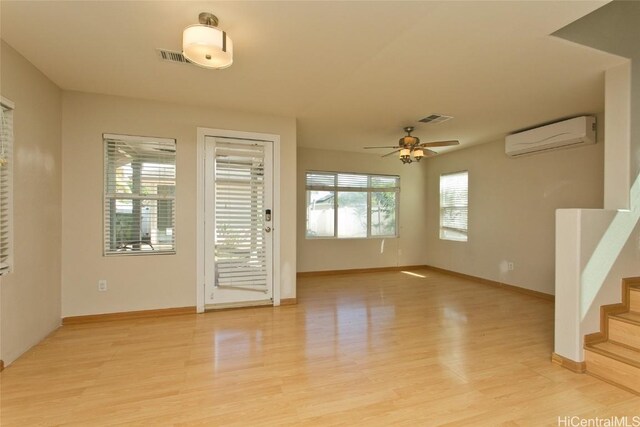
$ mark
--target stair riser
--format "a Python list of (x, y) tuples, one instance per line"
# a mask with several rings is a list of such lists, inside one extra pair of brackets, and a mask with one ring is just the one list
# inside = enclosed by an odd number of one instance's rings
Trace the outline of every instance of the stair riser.
[(630, 289), (630, 310), (633, 311), (640, 312), (640, 290), (632, 289)]
[(587, 349), (585, 353), (586, 369), (588, 373), (595, 375), (613, 383), (617, 384), (640, 393), (640, 368), (627, 364), (591, 351)]
[(609, 340), (611, 340), (639, 350), (640, 352), (640, 325), (617, 320), (613, 318), (609, 318)]

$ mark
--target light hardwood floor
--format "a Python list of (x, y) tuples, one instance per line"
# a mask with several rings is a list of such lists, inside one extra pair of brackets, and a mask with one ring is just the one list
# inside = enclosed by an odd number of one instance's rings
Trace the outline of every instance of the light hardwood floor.
[(298, 305), (275, 308), (253, 308), (194, 315), (64, 326), (1, 373), (0, 422), (1, 426), (58, 425), (98, 426), (103, 425), (241, 425), (424, 425), (525, 426), (558, 425), (558, 417), (578, 416), (585, 418), (640, 415), (640, 398), (587, 375), (575, 374), (551, 363), (554, 303), (427, 270), (412, 270), (412, 274), (393, 272), (299, 278)]

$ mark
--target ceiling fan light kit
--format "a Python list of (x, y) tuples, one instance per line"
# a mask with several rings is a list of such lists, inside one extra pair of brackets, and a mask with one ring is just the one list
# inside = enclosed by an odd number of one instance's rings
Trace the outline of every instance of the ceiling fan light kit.
[(413, 160), (419, 162), (424, 155), (423, 151), (419, 149), (419, 153), (416, 152), (416, 145), (420, 143), (420, 139), (411, 135), (411, 132), (415, 129), (412, 127), (405, 127), (404, 129), (407, 135), (399, 139), (399, 145), (406, 148), (401, 149), (399, 158), (403, 164), (408, 164), (413, 162)]
[(437, 155), (438, 153), (425, 147), (438, 147), (458, 145), (460, 141), (454, 140), (429, 142), (425, 143), (421, 143), (419, 138), (411, 135), (411, 133), (414, 129), (414, 127), (405, 127), (404, 131), (408, 134), (399, 139), (398, 146), (389, 146), (365, 147), (365, 149), (386, 148), (393, 148), (393, 151), (382, 156), (383, 158), (399, 152), (399, 159), (404, 164), (412, 163), (414, 161), (419, 162), (425, 155), (432, 156)]
[(422, 149), (418, 148), (413, 150), (409, 149), (401, 149), (399, 157), (403, 164), (412, 163), (414, 160), (418, 162), (424, 157), (424, 153)]
[(226, 33), (218, 28), (218, 18), (213, 14), (206, 12), (199, 13), (199, 24), (190, 25), (184, 29), (183, 36), (183, 54), (186, 59), (195, 64), (205, 68), (214, 69), (223, 69), (232, 65), (233, 61), (233, 43)]
[(412, 162), (411, 155), (411, 150), (407, 148), (403, 148), (405, 149), (401, 149), (400, 152), (399, 157), (403, 164), (404, 163), (410, 163)]

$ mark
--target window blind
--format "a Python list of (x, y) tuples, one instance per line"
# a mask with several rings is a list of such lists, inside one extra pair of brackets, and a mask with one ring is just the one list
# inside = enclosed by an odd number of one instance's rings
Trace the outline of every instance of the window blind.
[(312, 187), (315, 189), (322, 189), (322, 187), (325, 187), (333, 189), (335, 186), (336, 174), (331, 173), (309, 172), (306, 175), (306, 183), (307, 187)]
[(12, 102), (2, 98), (0, 104), (0, 122), (1, 126), (0, 131), (0, 275), (9, 273), (12, 267), (12, 196), (13, 189), (12, 185), (13, 153), (13, 113), (14, 107)]
[(398, 233), (398, 196), (400, 189), (400, 176), (308, 171), (306, 175), (306, 238), (353, 238), (396, 237)]
[(175, 227), (176, 144), (176, 140), (172, 139), (105, 134), (104, 139), (105, 158), (104, 221), (104, 254), (174, 253), (176, 236)]
[(395, 188), (399, 187), (399, 177), (395, 176), (371, 176), (371, 187), (376, 188)]
[(338, 173), (324, 172), (306, 172), (306, 189), (320, 191), (324, 190), (329, 191), (337, 190), (344, 191), (368, 191), (375, 188), (376, 190), (383, 189), (394, 191), (399, 190), (399, 177), (397, 176)]
[(468, 228), (468, 172), (464, 171), (440, 176), (440, 236), (442, 239), (466, 241)]

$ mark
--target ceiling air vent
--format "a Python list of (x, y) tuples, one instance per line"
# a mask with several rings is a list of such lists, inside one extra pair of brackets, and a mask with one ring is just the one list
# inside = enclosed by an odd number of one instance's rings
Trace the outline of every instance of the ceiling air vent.
[(452, 119), (454, 117), (438, 114), (432, 114), (420, 120), (419, 121), (419, 122), (426, 123), (441, 123), (448, 120)]
[(184, 63), (186, 64), (191, 63), (184, 56), (181, 52), (178, 52), (161, 49), (156, 49), (161, 59), (165, 61), (177, 63)]

